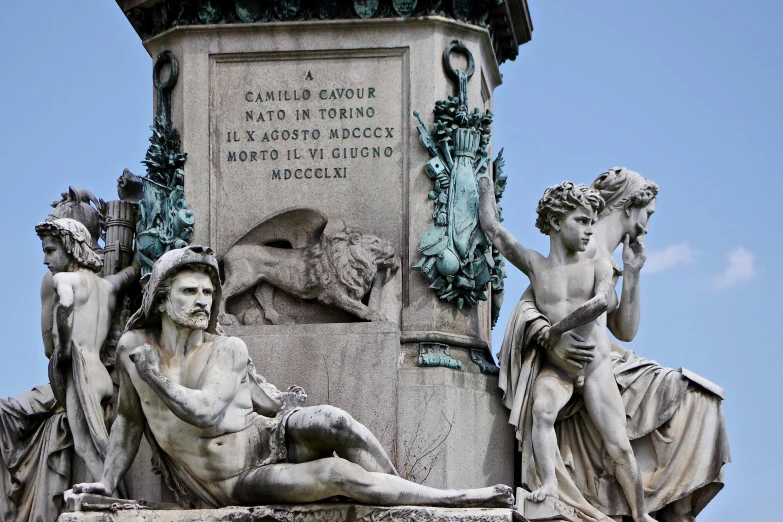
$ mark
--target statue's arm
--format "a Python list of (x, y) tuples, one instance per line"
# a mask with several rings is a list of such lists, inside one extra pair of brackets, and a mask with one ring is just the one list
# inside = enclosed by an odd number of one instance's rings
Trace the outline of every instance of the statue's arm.
[(126, 473), (135, 459), (143, 433), (144, 419), (140, 399), (124, 366), (124, 357), (122, 352), (128, 350), (122, 346), (122, 338), (117, 355), (117, 371), (119, 375), (119, 393), (117, 417), (112, 425), (104, 466), (103, 475), (99, 483), (78, 484), (74, 488), (74, 493), (95, 493), (110, 496)]
[(621, 295), (619, 305), (608, 315), (607, 322), (608, 328), (617, 339), (624, 342), (629, 342), (634, 339), (640, 325), (640, 271), (646, 259), (646, 254), (643, 235), (638, 237), (632, 244), (627, 235), (623, 244), (623, 278)]
[[(555, 357), (559, 359), (565, 360), (577, 368), (582, 368), (594, 359), (594, 354), (595, 344), (586, 341), (580, 336), (572, 332), (567, 332), (556, 345), (548, 347), (555, 353)], [(530, 301), (535, 306), (535, 297), (532, 285), (529, 285), (522, 297), (520, 301)], [(536, 321), (543, 321), (547, 324), (540, 331), (545, 332), (550, 328), (548, 322), (542, 318)], [(529, 325), (526, 328), (533, 326)]]
[(116, 274), (104, 277), (104, 279), (111, 284), (116, 294), (117, 293), (123, 291), (129, 287), (132, 284), (138, 281), (140, 274), (140, 268), (135, 257), (133, 264), (127, 267)]
[(52, 307), (54, 294), (53, 279), (51, 272), (47, 272), (42, 281), (40, 293), (41, 301), (41, 330), (46, 358), (51, 358), (54, 352), (55, 343), (53, 337), (53, 311)]
[(241, 381), (246, 376), (248, 355), (244, 342), (234, 337), (224, 337), (214, 341), (213, 350), (197, 388), (188, 388), (174, 382), (160, 372), (158, 354), (157, 350), (148, 344), (131, 351), (130, 358), (135, 364), (140, 376), (156, 393), (176, 416), (188, 423), (203, 429), (213, 426), (220, 416), (231, 403), (238, 392)]
[(608, 316), (607, 321), (607, 325), (612, 334), (619, 340), (625, 342), (629, 342), (634, 339), (639, 327), (640, 319), (639, 278), (639, 274), (626, 270), (623, 275), (622, 291), (620, 301), (617, 307)]
[[(263, 415), (270, 416), (276, 415), (282, 408), (283, 404), (279, 398), (283, 394), (276, 388), (273, 390), (266, 388), (266, 383), (252, 386), (251, 396), (255, 411)], [(273, 398), (272, 395), (275, 395), (278, 399)]]
[(56, 274), (53, 278), (54, 300), (54, 320), (57, 326), (57, 332), (58, 338), (55, 344), (58, 348), (61, 356), (65, 355), (66, 358), (70, 358), (75, 300), (75, 293), (74, 284), (78, 283), (74, 274), (66, 272)]
[(479, 219), (482, 230), (487, 237), (506, 259), (532, 279), (533, 266), (540, 254), (524, 247), (501, 225), (497, 208), (493, 183), (487, 175), (479, 179)]
[(120, 384), (118, 408), (118, 414), (112, 426), (104, 468), (104, 473), (101, 481), (109, 491), (114, 491), (120, 481), (132, 464), (138, 450), (143, 431), (144, 418), (139, 397), (124, 366), (120, 365)]

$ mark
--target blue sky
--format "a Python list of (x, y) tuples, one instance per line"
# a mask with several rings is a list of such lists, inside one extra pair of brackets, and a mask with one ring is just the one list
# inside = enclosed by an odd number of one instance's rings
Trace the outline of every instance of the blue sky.
[[(524, 243), (545, 253), (549, 243), (533, 226), (535, 204), (546, 186), (565, 180), (588, 183), (609, 166), (623, 165), (655, 180), (662, 187), (647, 239), (649, 261), (642, 273), (642, 325), (636, 340), (626, 346), (668, 367), (686, 367), (726, 388), (724, 407), (734, 462), (728, 466), (726, 487), (699, 518), (704, 521), (769, 520), (778, 507), (783, 446), (774, 443), (783, 428), (779, 381), (781, 337), (776, 325), (781, 313), (783, 234), (778, 223), (783, 196), (780, 153), (783, 140), (783, 40), (778, 25), (783, 16), (783, 3), (772, 0), (660, 2), (529, 0), (535, 31), (515, 62), (503, 64), (504, 84), (495, 91), (495, 151), (504, 146), (509, 182), (503, 205), (506, 226)], [(70, 185), (87, 188), (107, 200), (116, 196), (115, 181), (125, 167), (141, 174), (152, 115), (151, 60), (115, 3), (111, 0), (32, 3), (17, 1), (6, 4), (0, 24), (0, 145), (6, 202), (0, 206), (0, 237), (5, 248), (0, 265), (7, 278), (0, 313), (7, 332), (0, 368), (0, 396), (14, 395), (47, 381), (46, 361), (40, 339), (38, 286), (45, 269), (34, 225), (46, 215), (49, 203)], [(528, 282), (512, 267), (506, 287), (506, 305), (493, 341), (499, 346), (507, 316)]]

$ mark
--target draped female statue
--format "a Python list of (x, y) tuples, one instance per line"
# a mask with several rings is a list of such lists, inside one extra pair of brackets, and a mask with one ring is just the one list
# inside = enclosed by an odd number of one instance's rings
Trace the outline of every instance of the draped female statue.
[[(723, 389), (688, 371), (665, 368), (640, 356), (616, 343), (612, 343), (613, 370), (627, 414), (627, 432), (643, 477), (646, 506), (662, 521), (676, 522), (692, 520), (723, 487), (723, 466), (730, 458), (721, 402)], [(631, 342), (637, 333), (640, 318), (639, 275), (646, 258), (644, 240), (659, 188), (654, 182), (624, 168), (613, 168), (601, 174), (591, 185), (600, 193), (606, 204), (594, 227), (594, 234), (584, 255), (594, 259), (606, 258), (614, 265), (615, 282), (623, 275), (621, 296), (614, 296), (606, 324), (612, 334), (622, 342)], [(584, 520), (607, 520), (608, 516), (630, 515), (630, 510), (595, 426), (587, 414), (580, 396), (576, 394), (559, 415), (556, 427), (559, 453), (557, 461), (558, 499), (577, 510)], [(500, 353), (500, 386), (504, 393), (504, 404), (511, 410), (509, 422), (514, 425), (522, 458), (521, 485), (532, 492), (541, 485), (531, 443), (533, 386), (541, 364), (541, 348), (537, 343), (539, 332), (550, 324), (537, 308), (533, 291), (529, 287), (511, 314)], [(586, 365), (592, 358), (592, 346), (568, 332), (554, 349), (577, 365)], [(623, 243), (623, 269), (619, 267), (611, 255)], [(482, 181), (479, 189), (492, 191), (491, 180)], [(482, 219), (495, 220), (494, 213), (483, 213)]]

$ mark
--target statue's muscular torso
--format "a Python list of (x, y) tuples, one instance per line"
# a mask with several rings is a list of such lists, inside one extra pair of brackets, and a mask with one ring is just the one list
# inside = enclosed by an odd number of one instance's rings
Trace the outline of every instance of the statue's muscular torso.
[[(233, 372), (229, 358), (242, 357), (247, 361), (247, 353), (244, 344), (233, 338), (204, 334), (204, 343), (182, 355), (173, 355), (161, 349), (156, 330), (135, 330), (125, 334), (122, 338), (118, 356), (139, 397), (142, 410), (151, 431), (161, 449), (193, 475), (205, 482), (224, 481), (235, 477), (253, 465), (260, 451), (255, 447), (256, 439), (251, 435), (253, 423), (260, 417), (253, 410), (250, 385), (246, 372)], [(139, 376), (135, 364), (129, 360), (129, 353), (134, 349), (147, 343), (156, 349), (160, 358), (160, 373), (175, 383), (190, 389), (199, 390), (202, 379), (210, 372), (226, 373), (221, 378), (236, 380), (236, 394), (212, 426), (202, 429), (177, 417), (158, 394)]]
[[(564, 265), (551, 266), (548, 259), (541, 258), (540, 265), (535, 267), (532, 282), (537, 307), (553, 325), (567, 316), (595, 296), (597, 283), (596, 278), (596, 263), (609, 263), (603, 259), (581, 259), (575, 263)], [(584, 370), (580, 370), (565, 360), (554, 357), (555, 351), (547, 351), (547, 359), (554, 365), (574, 378), (579, 374), (590, 374), (590, 369), (609, 359), (611, 354), (611, 344), (606, 331), (606, 314), (602, 314), (598, 319), (573, 329), (572, 332), (582, 337), (588, 344), (595, 345), (594, 357)]]

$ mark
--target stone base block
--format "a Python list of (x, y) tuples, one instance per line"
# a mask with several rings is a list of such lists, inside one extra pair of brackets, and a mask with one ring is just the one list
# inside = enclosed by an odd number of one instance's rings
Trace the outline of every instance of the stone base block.
[(577, 514), (573, 509), (561, 502), (551, 497), (547, 497), (544, 501), (540, 502), (533, 501), (528, 498), (529, 492), (522, 488), (516, 488), (516, 510), (531, 522), (550, 521), (580, 522), (581, 520)]
[(512, 509), (488, 508), (383, 507), (369, 506), (345, 503), (322, 503), (320, 504), (300, 505), (244, 507), (234, 507), (210, 510), (152, 510), (129, 506), (98, 512), (65, 513), (59, 517), (57, 522), (369, 522), (528, 522), (519, 513)]
[(462, 362), (462, 369), (435, 367), (419, 367), (405, 349), (403, 364), (398, 373), (398, 427), (397, 454), (398, 470), (404, 477), (432, 487), (457, 489), (483, 487), (499, 484), (514, 485), (513, 457), (515, 449), (513, 428), (507, 421), (508, 414), (502, 403), (497, 376), (480, 373), (478, 367), (470, 361), (469, 350), (452, 346), (451, 355)]

